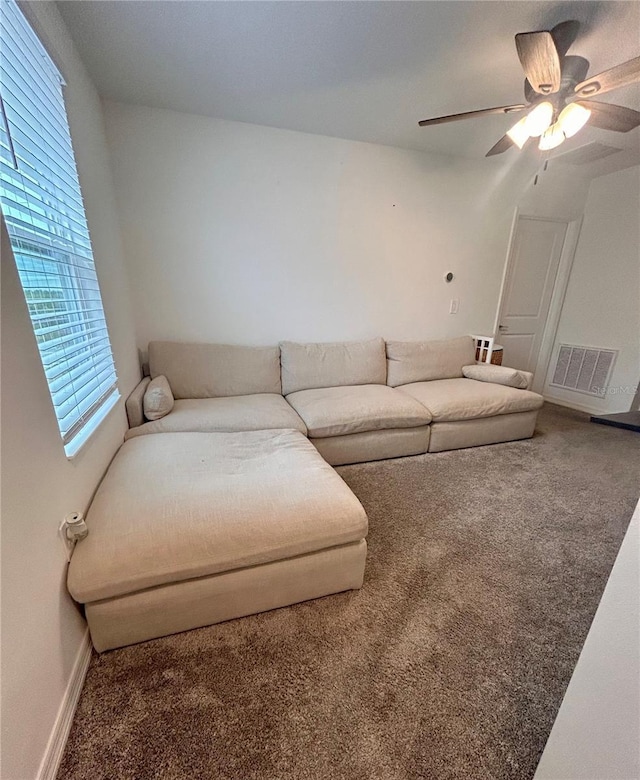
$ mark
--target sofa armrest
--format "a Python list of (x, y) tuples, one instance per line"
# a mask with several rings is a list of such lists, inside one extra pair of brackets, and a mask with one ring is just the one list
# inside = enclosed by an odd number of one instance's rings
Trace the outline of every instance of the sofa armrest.
[(130, 429), (146, 423), (143, 408), (143, 403), (144, 395), (148, 385), (151, 381), (150, 377), (144, 377), (141, 381), (131, 393), (126, 400), (125, 405)]
[(523, 389), (531, 390), (533, 382), (533, 378), (534, 376), (532, 372), (525, 371), (523, 370), (519, 370), (519, 373), (526, 379), (527, 383), (526, 387)]
[(498, 384), (520, 389), (530, 389), (533, 379), (533, 374), (529, 372), (502, 366), (484, 363), (464, 366), (462, 370), (464, 377), (480, 381)]

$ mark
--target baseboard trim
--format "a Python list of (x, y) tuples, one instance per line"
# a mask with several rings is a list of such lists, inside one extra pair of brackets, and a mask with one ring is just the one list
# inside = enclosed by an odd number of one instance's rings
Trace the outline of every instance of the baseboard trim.
[(567, 408), (573, 409), (579, 411), (592, 415), (599, 415), (604, 413), (601, 408), (596, 408), (592, 406), (578, 402), (570, 401), (547, 394), (543, 395), (545, 401)]
[(55, 780), (62, 758), (84, 682), (91, 658), (92, 648), (88, 628), (87, 628), (78, 651), (66, 690), (56, 717), (54, 724), (37, 776), (37, 780)]

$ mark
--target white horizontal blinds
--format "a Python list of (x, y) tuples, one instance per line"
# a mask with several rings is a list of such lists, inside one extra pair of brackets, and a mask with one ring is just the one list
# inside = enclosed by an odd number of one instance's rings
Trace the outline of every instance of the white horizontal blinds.
[(0, 58), (0, 200), (64, 443), (70, 442), (117, 390), (115, 371), (73, 153), (59, 73), (14, 1), (3, 0), (0, 4), (1, 43)]

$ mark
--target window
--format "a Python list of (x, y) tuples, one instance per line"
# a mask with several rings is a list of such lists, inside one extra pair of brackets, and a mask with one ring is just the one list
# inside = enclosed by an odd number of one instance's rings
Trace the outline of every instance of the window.
[(14, 0), (2, 0), (0, 16), (2, 50), (0, 61), (0, 200), (66, 453), (70, 457), (76, 452), (119, 398), (114, 365), (79, 184), (62, 91), (64, 81)]

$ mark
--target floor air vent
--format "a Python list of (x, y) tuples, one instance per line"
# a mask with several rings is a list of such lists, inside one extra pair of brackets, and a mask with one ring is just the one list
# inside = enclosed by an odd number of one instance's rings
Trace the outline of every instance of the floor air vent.
[(561, 344), (559, 350), (553, 378), (550, 385), (572, 390), (594, 396), (603, 396), (606, 392), (611, 371), (617, 354), (617, 350), (612, 350)]

